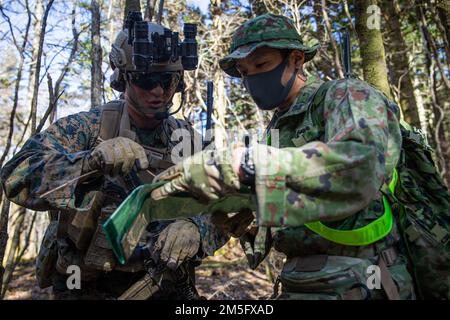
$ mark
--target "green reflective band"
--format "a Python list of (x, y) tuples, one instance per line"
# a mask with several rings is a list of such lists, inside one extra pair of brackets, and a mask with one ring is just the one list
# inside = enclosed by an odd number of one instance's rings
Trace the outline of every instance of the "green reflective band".
[[(305, 224), (306, 227), (328, 240), (340, 244), (350, 246), (362, 246), (374, 243), (380, 240), (389, 234), (393, 225), (393, 217), (390, 205), (388, 199), (383, 195), (384, 214), (376, 220), (365, 226), (364, 227), (352, 230), (338, 230), (327, 227), (319, 221)], [(398, 178), (397, 170), (394, 167), (392, 180), (389, 184), (389, 188), (392, 193), (394, 193)]]

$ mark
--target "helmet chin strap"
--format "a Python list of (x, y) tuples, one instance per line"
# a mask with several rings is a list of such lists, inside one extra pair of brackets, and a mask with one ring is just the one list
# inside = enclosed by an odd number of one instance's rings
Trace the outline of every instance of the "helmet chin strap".
[[(172, 112), (169, 113), (167, 110), (173, 105), (172, 103), (168, 104), (169, 106), (165, 112), (159, 112), (155, 113), (155, 119), (160, 120), (166, 119), (167, 118), (179, 112), (183, 105), (184, 105), (185, 97), (185, 93), (184, 89), (181, 93), (181, 100), (180, 104), (176, 110)], [(173, 94), (171, 98), (170, 100), (172, 100), (173, 96)]]

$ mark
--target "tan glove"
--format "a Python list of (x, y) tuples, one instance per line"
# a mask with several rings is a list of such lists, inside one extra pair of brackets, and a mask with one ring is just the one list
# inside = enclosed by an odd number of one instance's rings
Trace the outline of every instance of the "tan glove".
[(177, 220), (170, 224), (162, 231), (156, 241), (152, 255), (156, 263), (162, 263), (167, 265), (170, 269), (174, 270), (178, 268), (181, 263), (193, 257), (198, 252), (200, 245), (200, 234), (197, 226), (189, 220)]
[(147, 156), (143, 147), (137, 143), (128, 138), (122, 137), (117, 137), (112, 139), (101, 142), (92, 152), (88, 160), (89, 168), (92, 170), (99, 169), (103, 174), (108, 174), (113, 176), (118, 175), (124, 175), (130, 172), (136, 162), (139, 170), (144, 170), (148, 168), (149, 164)]

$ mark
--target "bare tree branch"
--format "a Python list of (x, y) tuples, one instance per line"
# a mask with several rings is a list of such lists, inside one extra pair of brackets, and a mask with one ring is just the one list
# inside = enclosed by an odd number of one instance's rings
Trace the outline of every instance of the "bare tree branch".
[[(27, 8), (27, 15), (28, 17), (24, 36), (22, 45), (19, 47), (17, 47), (19, 52), (20, 58), (19, 65), (17, 70), (15, 87), (12, 110), (10, 115), (9, 130), (7, 138), (6, 146), (2, 155), (0, 159), (0, 166), (1, 168), (9, 152), (11, 146), (12, 138), (14, 131), (14, 121), (18, 104), (20, 84), (22, 77), (23, 68), (24, 62), (24, 53), (28, 39), (28, 36), (31, 23), (31, 17), (30, 10), (28, 4), (28, 0), (25, 0)], [(6, 16), (3, 11), (1, 7), (0, 8), (2, 15)], [(12, 30), (9, 18), (7, 20)]]
[(32, 116), (31, 121), (31, 133), (34, 134), (36, 127), (36, 121), (37, 103), (38, 99), (39, 81), (39, 77), (41, 65), (41, 61), (46, 28), (48, 15), (53, 4), (54, 0), (49, 0), (44, 13), (42, 20), (39, 43), (38, 47), (37, 56), (36, 68), (35, 75), (33, 90), (33, 94), (31, 104), (31, 112)]
[(323, 18), (324, 20), (326, 30), (334, 53), (334, 65), (336, 66), (337, 72), (340, 78), (344, 78), (343, 68), (341, 62), (339, 53), (339, 49), (335, 40), (333, 36), (332, 29), (329, 17), (326, 8), (326, 0), (321, 0)]
[(58, 78), (53, 88), (52, 84), (52, 80), (51, 75), (47, 74), (48, 81), (49, 95), (49, 105), (35, 132), (40, 132), (45, 124), (49, 115), (53, 113), (56, 109), (58, 100), (64, 92), (64, 90), (60, 92), (60, 86), (68, 70), (70, 65), (73, 61), (78, 47), (78, 41), (79, 33), (76, 28), (76, 10), (74, 5), (72, 12), (72, 32), (73, 36), (71, 53)]
[(446, 176), (447, 170), (447, 165), (444, 156), (442, 148), (440, 139), (441, 129), (444, 118), (444, 113), (445, 115), (443, 108), (439, 104), (437, 100), (436, 87), (436, 72), (435, 68), (436, 62), (435, 60), (431, 60), (430, 73), (430, 91), (432, 99), (432, 103), (434, 107), (438, 112), (438, 118), (435, 124), (434, 137), (436, 145), (436, 154), (438, 161), (440, 171), (440, 175), (443, 179), (444, 183), (447, 185), (447, 181), (444, 177)]
[(102, 52), (100, 34), (100, 23), (101, 17), (99, 3), (95, 0), (91, 0), (91, 15), (92, 19), (91, 30), (91, 44), (92, 42), (91, 51), (91, 107), (94, 107), (100, 105), (102, 101), (102, 87), (103, 83), (102, 64)]
[(31, 236), (34, 226), (38, 212), (36, 211), (34, 211), (27, 234), (25, 237), (25, 241), (23, 247), (21, 248), (14, 261), (13, 270), (17, 267), (17, 265), (21, 260), (27, 249), (28, 249), (31, 237)]

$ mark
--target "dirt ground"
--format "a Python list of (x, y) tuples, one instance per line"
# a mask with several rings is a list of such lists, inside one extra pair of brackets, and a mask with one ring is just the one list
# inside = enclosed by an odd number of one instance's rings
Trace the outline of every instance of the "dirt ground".
[[(257, 270), (252, 270), (248, 268), (245, 256), (237, 241), (232, 240), (224, 247), (217, 252), (215, 256), (205, 259), (201, 266), (197, 268), (197, 288), (200, 294), (206, 298), (213, 300), (222, 299), (226, 300), (245, 299), (267, 299), (272, 293), (273, 284), (268, 278), (276, 278), (277, 268), (268, 268), (268, 262), (262, 263)], [(10, 300), (45, 300), (52, 299), (51, 288), (41, 289), (37, 286), (34, 273), (34, 261), (25, 261), (18, 265), (15, 271), (7, 293), (5, 299)], [(273, 261), (272, 255), (268, 261)], [(265, 271), (272, 270), (272, 273)], [(282, 258), (277, 257), (278, 260)]]

